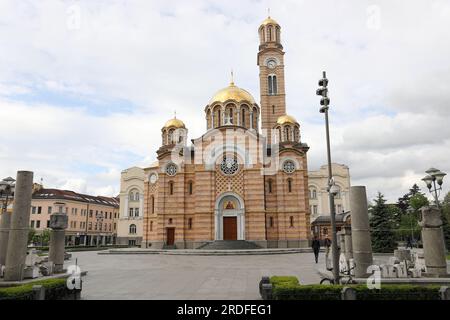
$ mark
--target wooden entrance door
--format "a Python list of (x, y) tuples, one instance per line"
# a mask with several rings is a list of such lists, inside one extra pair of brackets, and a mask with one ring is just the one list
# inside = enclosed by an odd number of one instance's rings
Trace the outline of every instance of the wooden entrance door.
[(175, 233), (175, 228), (167, 228), (167, 245), (174, 245)]
[(237, 217), (224, 217), (223, 220), (223, 240), (237, 240)]

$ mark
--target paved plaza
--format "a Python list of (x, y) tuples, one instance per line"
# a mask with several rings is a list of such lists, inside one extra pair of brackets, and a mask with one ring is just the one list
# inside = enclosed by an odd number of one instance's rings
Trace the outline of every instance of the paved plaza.
[(82, 271), (88, 271), (88, 275), (84, 278), (82, 295), (83, 299), (196, 299), (202, 300), (209, 299), (260, 299), (258, 287), (261, 276), (268, 275), (292, 275), (297, 276), (302, 284), (309, 284), (318, 283), (320, 279), (316, 271), (319, 267), (324, 268), (324, 254), (321, 252), (319, 264), (314, 263), (313, 253), (237, 256), (199, 256), (146, 254), (118, 255), (100, 255), (92, 252), (73, 252), (71, 260), (66, 262), (66, 266), (75, 263), (75, 258), (78, 258), (78, 263)]

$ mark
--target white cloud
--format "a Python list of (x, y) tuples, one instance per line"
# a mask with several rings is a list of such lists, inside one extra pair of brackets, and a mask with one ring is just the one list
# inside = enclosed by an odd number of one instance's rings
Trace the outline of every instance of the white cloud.
[[(450, 92), (447, 85), (450, 81), (450, 42), (446, 41), (450, 27), (450, 4), (446, 1), (409, 1), (407, 6), (400, 2), (355, 0), (347, 2), (330, 1), (172, 1), (61, 1), (19, 2), (0, 1), (0, 42), (4, 44), (0, 58), (0, 109), (3, 118), (2, 129), (12, 134), (0, 137), (0, 175), (7, 176), (22, 168), (31, 169), (50, 186), (71, 186), (81, 191), (113, 195), (117, 192), (120, 171), (129, 166), (152, 162), (160, 142), (160, 128), (175, 110), (188, 127), (190, 138), (199, 137), (205, 130), (203, 109), (213, 93), (228, 84), (230, 68), (234, 68), (236, 84), (246, 88), (258, 99), (259, 85), (256, 55), (258, 44), (257, 29), (270, 6), (272, 16), (282, 25), (282, 39), (285, 50), (288, 112), (296, 117), (302, 125), (302, 138), (310, 145), (309, 166), (313, 170), (326, 162), (323, 121), (315, 91), (322, 70), (327, 70), (330, 82), (333, 160), (350, 166), (353, 183), (364, 184), (371, 190), (384, 192), (390, 200), (395, 200), (432, 165), (450, 173), (449, 110)], [(87, 105), (61, 107), (65, 100), (40, 97), (39, 102), (21, 101), (20, 97), (37, 91), (50, 92), (69, 99), (77, 97), (107, 106), (100, 111)], [(114, 107), (123, 101), (137, 107), (120, 113)], [(369, 5), (379, 8), (380, 17), (374, 17)], [(73, 6), (80, 9), (79, 23), (74, 13)], [(374, 29), (369, 26), (378, 19)]]

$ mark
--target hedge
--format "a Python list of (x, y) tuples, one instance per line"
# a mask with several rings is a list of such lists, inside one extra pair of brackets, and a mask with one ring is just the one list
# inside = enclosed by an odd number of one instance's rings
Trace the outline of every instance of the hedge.
[[(389, 284), (381, 285), (381, 289), (370, 289), (366, 285), (360, 284), (356, 285), (345, 285), (355, 289), (357, 300), (440, 300), (439, 292), (440, 286), (432, 285), (427, 286), (402, 284), (400, 285)], [(272, 296), (273, 300), (341, 300), (341, 292), (344, 285), (301, 285), (296, 281), (286, 279), (296, 277), (271, 277), (270, 281), (273, 287)], [(285, 279), (284, 281), (280, 279)]]
[(32, 288), (36, 285), (42, 285), (46, 290), (46, 299), (52, 300), (58, 298), (59, 294), (54, 293), (61, 293), (66, 290), (66, 278), (58, 278), (56, 279), (49, 279), (30, 282), (22, 285), (9, 287), (0, 287), (0, 300), (33, 300), (33, 292)]

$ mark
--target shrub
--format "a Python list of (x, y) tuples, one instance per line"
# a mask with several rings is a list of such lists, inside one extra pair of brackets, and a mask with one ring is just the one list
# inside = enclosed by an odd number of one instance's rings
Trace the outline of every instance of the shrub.
[(50, 279), (35, 281), (28, 283), (22, 285), (2, 288), (0, 288), (0, 300), (7, 300), (11, 299), (18, 300), (33, 300), (33, 294), (32, 287), (35, 285), (41, 285), (49, 292), (61, 290), (66, 290), (66, 279), (56, 278), (58, 279)]
[[(340, 300), (342, 290), (345, 285), (299, 285), (296, 277), (272, 277), (271, 282), (273, 286), (272, 296), (274, 300)], [(432, 285), (427, 286), (402, 284), (396, 285), (390, 284), (382, 285), (379, 290), (375, 289), (371, 290), (366, 285), (361, 284), (357, 285), (346, 285), (356, 290), (357, 300), (440, 300), (439, 290), (440, 286)], [(292, 278), (295, 278), (296, 282), (292, 280)]]
[(293, 276), (272, 276), (270, 279), (270, 281), (273, 286), (281, 284), (286, 284), (299, 285), (299, 281), (297, 277)]

